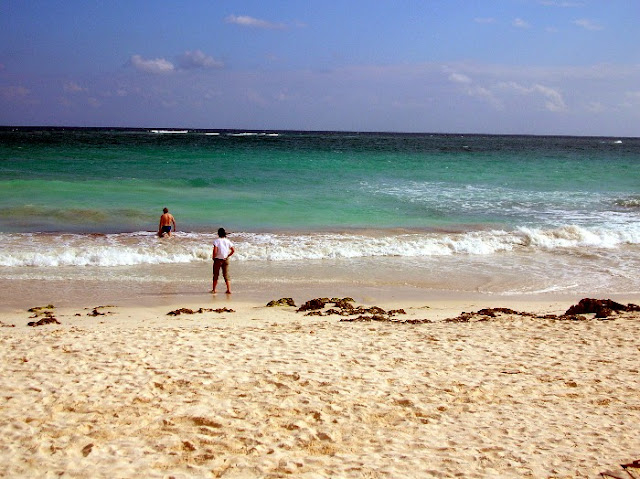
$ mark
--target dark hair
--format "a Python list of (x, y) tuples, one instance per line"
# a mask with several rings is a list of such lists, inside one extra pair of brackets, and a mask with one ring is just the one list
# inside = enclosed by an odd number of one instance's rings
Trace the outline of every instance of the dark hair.
[(164, 213), (168, 213), (169, 209), (168, 211), (168, 208), (165, 207), (163, 210)]
[(218, 231), (218, 236), (221, 237), (226, 237), (226, 232), (224, 228), (219, 228)]

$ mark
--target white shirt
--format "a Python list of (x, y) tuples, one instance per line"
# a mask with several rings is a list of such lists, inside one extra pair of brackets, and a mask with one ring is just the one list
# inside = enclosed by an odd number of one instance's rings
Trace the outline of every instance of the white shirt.
[(217, 253), (214, 259), (225, 259), (229, 256), (231, 248), (234, 246), (231, 241), (225, 237), (221, 238), (217, 238), (213, 243), (213, 247), (217, 247)]

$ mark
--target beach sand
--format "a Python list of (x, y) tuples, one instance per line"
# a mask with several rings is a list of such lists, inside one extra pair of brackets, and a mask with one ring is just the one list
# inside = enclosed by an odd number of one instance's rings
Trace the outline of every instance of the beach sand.
[[(219, 295), (205, 303), (200, 297), (178, 298), (157, 305), (99, 304), (90, 296), (50, 311), (60, 323), (31, 327), (26, 323), (39, 320), (25, 309), (45, 304), (29, 304), (0, 311), (0, 356), (2, 403), (0, 410), (0, 477), (226, 477), (340, 477), (591, 478), (640, 457), (640, 313), (621, 313), (602, 321), (587, 313), (582, 321), (507, 314), (453, 322), (444, 320), (485, 307), (506, 307), (540, 314), (561, 314), (581, 297), (561, 302), (542, 298), (529, 302), (491, 298), (432, 300), (389, 300), (377, 307), (406, 310), (391, 321), (344, 322), (342, 316), (308, 316), (292, 307), (266, 307), (266, 302)], [(172, 316), (166, 314), (181, 307), (197, 310), (201, 307), (222, 310)], [(316, 296), (294, 297), (297, 307)], [(409, 324), (405, 319), (433, 321)]]

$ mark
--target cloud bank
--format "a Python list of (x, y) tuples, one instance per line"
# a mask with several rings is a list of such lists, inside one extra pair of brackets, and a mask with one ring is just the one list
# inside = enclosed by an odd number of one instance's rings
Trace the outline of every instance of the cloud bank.
[[(330, 69), (283, 69), (262, 71), (219, 68), (221, 63), (199, 50), (190, 50), (172, 62), (163, 57), (150, 59), (134, 54), (127, 69), (121, 69), (117, 74), (46, 82), (36, 81), (0, 87), (0, 116), (4, 124), (47, 124), (47, 118), (55, 118), (57, 123), (123, 127), (169, 125), (197, 128), (229, 128), (470, 133), (545, 134), (639, 136), (640, 114), (640, 65), (597, 64), (580, 67), (530, 67), (467, 62), (378, 65), (359, 65)], [(44, 118), (41, 111), (53, 112)]]

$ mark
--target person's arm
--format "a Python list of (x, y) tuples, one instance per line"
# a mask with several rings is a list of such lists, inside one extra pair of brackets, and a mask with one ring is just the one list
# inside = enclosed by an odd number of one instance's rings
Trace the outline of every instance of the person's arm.
[(235, 250), (233, 246), (230, 247), (230, 252), (228, 256), (226, 257), (228, 258), (234, 254)]
[(212, 258), (214, 259), (216, 258), (217, 250), (217, 246), (214, 245), (213, 248)]
[(172, 214), (171, 219), (171, 223), (172, 221), (174, 232), (177, 228), (176, 223), (174, 218)]

